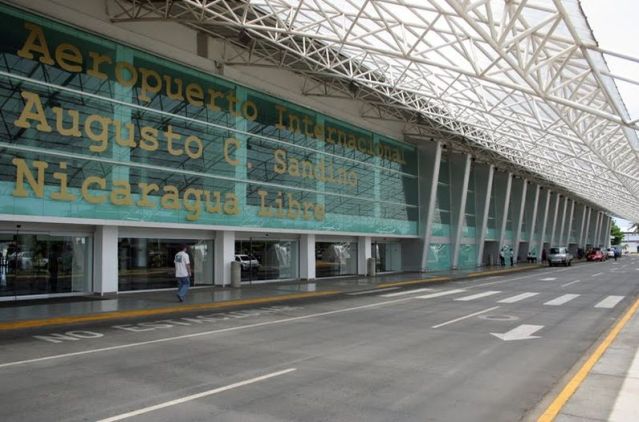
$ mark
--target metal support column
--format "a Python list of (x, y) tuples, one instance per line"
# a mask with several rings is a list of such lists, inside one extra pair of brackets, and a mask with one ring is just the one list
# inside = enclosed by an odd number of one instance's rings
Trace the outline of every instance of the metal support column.
[(555, 204), (554, 214), (551, 232), (550, 239), (549, 247), (551, 247), (552, 248), (555, 244), (555, 234), (557, 223), (557, 221), (559, 206), (561, 195), (557, 193), (556, 195)]
[(600, 247), (599, 240), (599, 233), (601, 221), (602, 213), (601, 211), (597, 211), (595, 226), (595, 227), (593, 235), (593, 247)]
[(490, 201), (492, 193), (492, 189), (494, 174), (495, 167), (491, 164), (489, 168), (487, 183), (486, 194), (484, 203), (484, 207), (482, 217), (482, 225), (480, 229), (479, 236), (479, 243), (477, 249), (478, 253), (476, 262), (479, 264), (482, 263), (483, 254), (486, 235), (488, 218), (490, 206)]
[(467, 154), (466, 158), (463, 183), (460, 204), (455, 241), (453, 250), (452, 265), (452, 269), (457, 269), (459, 258), (460, 246), (463, 232), (468, 189), (472, 158), (471, 154)]
[(540, 235), (539, 248), (539, 255), (540, 259), (541, 259), (544, 248), (545, 234), (547, 225), (548, 211), (549, 213), (550, 198), (552, 191), (548, 190), (546, 195), (546, 199), (544, 215), (542, 226), (542, 230)]
[(501, 251), (504, 245), (505, 239), (505, 234), (508, 217), (510, 203), (510, 199), (512, 187), (512, 182), (513, 176), (512, 172), (508, 172), (505, 197), (505, 198), (502, 216), (501, 229), (500, 227), (499, 250)]
[(527, 195), (528, 179), (523, 179), (522, 193), (517, 225), (514, 237), (513, 254), (516, 263), (519, 255), (519, 250), (521, 238), (521, 230), (523, 222), (525, 208)]
[(572, 231), (574, 214), (575, 205), (575, 201), (573, 200), (572, 199), (568, 222), (568, 226), (566, 236), (566, 243), (565, 241), (566, 246), (570, 245), (570, 240)]
[(424, 238), (424, 246), (422, 251), (421, 268), (423, 270), (427, 269), (428, 257), (430, 245), (433, 219), (436, 202), (440, 166), (441, 162), (442, 146), (441, 141), (438, 141), (436, 145), (435, 161), (433, 166), (430, 195), (426, 219)]
[(539, 198), (541, 189), (541, 185), (537, 185), (535, 191), (535, 196), (533, 208), (532, 223), (531, 222), (529, 241), (529, 251), (535, 252), (535, 257), (540, 255), (535, 251), (534, 244), (535, 233), (537, 217), (538, 209)]
[(567, 211), (568, 205), (568, 200), (569, 200), (567, 196), (565, 196), (564, 199), (564, 204), (562, 214), (560, 229), (559, 236), (559, 244), (560, 246), (564, 246), (564, 234), (566, 218)]

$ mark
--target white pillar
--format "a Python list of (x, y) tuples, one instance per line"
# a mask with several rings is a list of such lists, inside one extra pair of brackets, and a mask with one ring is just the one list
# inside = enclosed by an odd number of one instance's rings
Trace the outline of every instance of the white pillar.
[(569, 215), (567, 232), (566, 239), (566, 243), (565, 241), (567, 248), (570, 243), (570, 239), (572, 231), (574, 214), (575, 205), (575, 201), (573, 199), (571, 202), (571, 207)]
[(372, 257), (371, 250), (371, 237), (358, 237), (358, 275), (367, 275), (367, 260)]
[(578, 240), (578, 248), (585, 248), (584, 237), (584, 233), (586, 225), (587, 213), (587, 206), (583, 205), (582, 216), (580, 228), (580, 234)]
[(503, 209), (501, 227), (500, 231), (499, 246), (500, 252), (504, 245), (505, 239), (505, 233), (509, 210), (510, 200), (512, 185), (512, 179), (513, 177), (512, 172), (508, 172), (507, 181), (505, 197), (504, 205)]
[(559, 244), (560, 246), (564, 246), (564, 236), (566, 217), (568, 205), (568, 198), (566, 195), (564, 198), (564, 204), (562, 214), (560, 229), (559, 236)]
[(522, 193), (517, 225), (514, 238), (513, 253), (515, 262), (517, 262), (519, 255), (519, 250), (521, 238), (521, 231), (526, 203), (527, 193), (528, 179), (523, 179)]
[(588, 206), (588, 212), (586, 220), (586, 226), (584, 234), (585, 236), (583, 247), (585, 248), (588, 244), (590, 235), (589, 235), (591, 219), (592, 217), (592, 208)]
[(551, 248), (554, 247), (555, 243), (555, 232), (556, 230), (558, 213), (560, 200), (561, 195), (557, 193), (556, 195), (555, 204), (554, 214), (551, 232), (549, 245)]
[(601, 219), (602, 215), (601, 211), (597, 211), (596, 220), (593, 238), (593, 246), (596, 247), (600, 247), (599, 240), (599, 232), (601, 223)]
[[(537, 185), (535, 192), (535, 196), (533, 208), (533, 212), (531, 225), (529, 233), (530, 233), (529, 240), (529, 251), (534, 248), (534, 241), (536, 225), (538, 209), (539, 198), (540, 196), (541, 186)], [(535, 251), (535, 257), (539, 257), (539, 251)]]
[(436, 153), (432, 172), (430, 196), (426, 218), (424, 238), (424, 246), (422, 251), (421, 268), (422, 270), (427, 269), (429, 249), (432, 235), (432, 224), (434, 213), (436, 203), (439, 173), (441, 161), (442, 147), (441, 141), (438, 141), (436, 145)]
[(542, 230), (540, 236), (539, 246), (538, 253), (540, 260), (542, 256), (542, 252), (544, 248), (545, 235), (550, 202), (551, 190), (547, 190), (544, 215), (542, 226)]
[(608, 223), (607, 230), (605, 236), (605, 243), (606, 247), (610, 247), (611, 245), (611, 238), (610, 240), (611, 234), (610, 234), (612, 223), (612, 217), (609, 217), (608, 219)]
[(480, 265), (483, 261), (482, 259), (483, 255), (487, 226), (490, 204), (494, 174), (495, 166), (491, 164), (489, 167), (489, 171), (487, 181), (486, 194), (485, 196), (484, 207), (482, 215), (482, 225), (480, 229), (479, 236), (479, 243), (477, 249), (478, 252), (477, 257), (477, 264)]
[(457, 224), (457, 229), (454, 242), (452, 262), (452, 268), (457, 269), (459, 257), (460, 247), (462, 237), (465, 218), (465, 213), (467, 198), (469, 180), (471, 167), (472, 157), (469, 153), (466, 158), (463, 182)]
[(231, 231), (217, 231), (215, 239), (215, 246), (214, 250), (215, 254), (214, 261), (214, 284), (220, 286), (226, 286), (231, 284), (231, 262), (235, 260), (235, 232)]
[(304, 280), (312, 280), (316, 278), (315, 242), (315, 234), (306, 234), (300, 236), (300, 278)]
[(110, 293), (116, 293), (118, 290), (118, 226), (97, 226), (95, 231), (94, 242), (93, 272), (94, 280), (94, 291), (102, 295)]

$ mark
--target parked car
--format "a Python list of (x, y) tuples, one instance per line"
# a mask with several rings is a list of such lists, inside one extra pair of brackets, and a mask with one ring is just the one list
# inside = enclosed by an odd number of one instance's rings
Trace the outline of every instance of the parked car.
[(601, 250), (591, 250), (587, 255), (587, 261), (597, 261), (601, 262), (605, 260), (605, 257)]
[(547, 258), (550, 266), (561, 264), (568, 266), (572, 265), (573, 256), (566, 247), (554, 247), (549, 249), (549, 253)]
[(607, 251), (607, 257), (610, 258), (614, 258), (616, 254), (616, 252), (614, 248), (608, 248)]
[(259, 264), (258, 260), (254, 257), (248, 255), (242, 254), (238, 254), (236, 255), (235, 256), (235, 261), (239, 262), (243, 271), (254, 270), (258, 269), (259, 265)]

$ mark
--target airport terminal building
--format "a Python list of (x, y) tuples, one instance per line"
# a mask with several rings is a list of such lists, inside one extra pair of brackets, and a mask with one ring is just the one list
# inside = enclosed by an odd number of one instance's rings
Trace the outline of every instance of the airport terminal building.
[[(609, 246), (611, 215), (617, 215), (616, 203), (604, 195), (635, 188), (623, 182), (617, 187), (589, 187), (585, 180), (594, 177), (587, 165), (572, 174), (553, 172), (573, 159), (556, 156), (558, 164), (542, 163), (545, 173), (526, 163), (535, 160), (535, 147), (516, 161), (507, 146), (482, 147), (478, 130), (461, 114), (449, 118), (460, 122), (458, 134), (430, 111), (409, 122), (412, 129), (421, 125), (430, 130), (409, 130), (400, 106), (392, 117), (360, 82), (340, 80), (329, 86), (321, 77), (295, 67), (291, 46), (281, 39), (282, 51), (267, 50), (255, 27), (213, 33), (197, 18), (180, 19), (187, 7), (176, 2), (60, 1), (13, 1), (0, 3), (0, 101), (0, 301), (87, 293), (104, 294), (175, 287), (173, 257), (183, 244), (189, 244), (196, 286), (229, 286), (232, 262), (240, 262), (244, 283), (366, 275), (368, 258), (376, 258), (376, 272), (437, 271), (497, 265), (501, 249), (511, 250), (516, 263), (557, 245), (573, 250)], [(549, 133), (562, 132), (561, 120), (544, 128)], [(574, 158), (587, 153), (573, 150)]]

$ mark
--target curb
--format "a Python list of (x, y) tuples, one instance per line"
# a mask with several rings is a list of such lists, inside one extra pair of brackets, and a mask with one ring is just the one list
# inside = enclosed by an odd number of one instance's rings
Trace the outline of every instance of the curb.
[(75, 316), (58, 317), (54, 318), (25, 320), (8, 322), (0, 322), (0, 332), (20, 329), (37, 328), (58, 325), (71, 324), (129, 318), (179, 313), (202, 310), (210, 310), (221, 309), (244, 305), (256, 305), (261, 304), (304, 299), (309, 298), (333, 296), (342, 293), (341, 291), (333, 290), (321, 292), (292, 294), (279, 296), (273, 296), (250, 299), (243, 299), (211, 303), (164, 307), (138, 310), (129, 310), (87, 314)]

